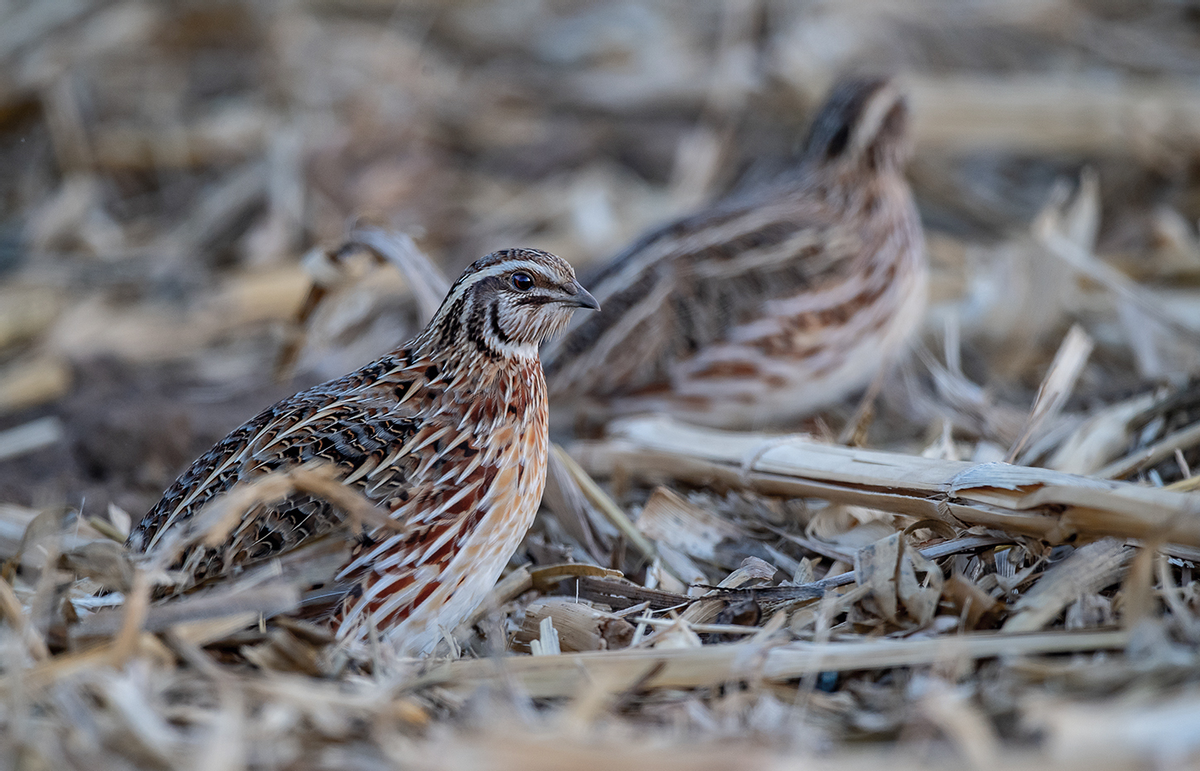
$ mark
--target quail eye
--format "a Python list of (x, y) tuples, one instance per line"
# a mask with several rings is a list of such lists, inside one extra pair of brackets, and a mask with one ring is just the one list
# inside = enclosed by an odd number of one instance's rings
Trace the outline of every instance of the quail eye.
[(511, 277), (511, 283), (513, 287), (519, 291), (528, 291), (534, 287), (534, 280), (529, 274), (522, 272), (516, 272)]

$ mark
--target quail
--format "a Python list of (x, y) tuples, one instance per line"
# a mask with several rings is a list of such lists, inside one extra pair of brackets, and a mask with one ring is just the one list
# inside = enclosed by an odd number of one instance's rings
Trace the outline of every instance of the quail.
[(799, 418), (867, 383), (912, 334), (926, 306), (927, 269), (921, 224), (902, 170), (911, 151), (906, 136), (907, 107), (901, 91), (886, 79), (846, 80), (832, 91), (815, 116), (798, 165), (764, 183), (647, 233), (585, 280), (605, 307), (605, 313), (578, 320), (543, 356), (552, 402), (594, 420), (635, 412), (664, 412), (691, 422), (729, 428), (773, 426)]
[[(330, 618), (340, 641), (362, 641), (375, 632), (401, 655), (425, 654), (479, 605), (528, 530), (542, 495), (547, 463), (547, 398), (538, 345), (562, 329), (579, 308), (599, 309), (598, 301), (580, 285), (570, 264), (553, 254), (532, 249), (509, 249), (492, 253), (471, 265), (454, 283), (433, 319), (416, 338), (356, 371), (284, 399), (230, 433), (184, 472), (132, 531), (128, 543), (132, 550), (152, 554), (169, 540), (164, 537), (196, 515), (204, 505), (237, 485), (314, 462), (329, 463), (341, 484), (361, 492), (403, 527), (367, 529), (357, 540), (349, 558), (335, 576), (335, 585), (346, 588)], [(254, 505), (220, 545), (191, 545), (176, 561), (187, 589), (259, 565), (335, 530), (345, 514), (319, 496), (296, 492), (275, 503)]]

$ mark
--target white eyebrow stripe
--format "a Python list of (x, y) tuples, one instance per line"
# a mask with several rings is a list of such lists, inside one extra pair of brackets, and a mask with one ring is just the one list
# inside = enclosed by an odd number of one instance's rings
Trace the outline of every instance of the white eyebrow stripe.
[(520, 259), (514, 259), (501, 262), (472, 274), (466, 280), (454, 287), (443, 302), (443, 307), (449, 308), (473, 285), (484, 279), (505, 274), (515, 270), (522, 269), (535, 273), (547, 279), (554, 280), (547, 273), (544, 265), (530, 260)]

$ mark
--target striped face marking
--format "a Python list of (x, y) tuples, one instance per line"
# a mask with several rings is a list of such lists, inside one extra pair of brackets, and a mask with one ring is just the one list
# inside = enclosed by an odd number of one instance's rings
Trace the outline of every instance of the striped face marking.
[(440, 332), (430, 343), (444, 348), (455, 344), (460, 335), (478, 355), (496, 359), (507, 357), (529, 360), (536, 358), (538, 345), (559, 332), (568, 324), (574, 311), (580, 308), (599, 309), (598, 303), (578, 282), (570, 265), (552, 254), (530, 249), (515, 249), (496, 252), (476, 262), (456, 281), (428, 328)]

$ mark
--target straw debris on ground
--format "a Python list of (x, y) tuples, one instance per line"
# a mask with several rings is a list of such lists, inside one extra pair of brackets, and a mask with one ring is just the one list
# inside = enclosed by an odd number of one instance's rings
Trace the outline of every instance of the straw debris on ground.
[[(33, 769), (578, 769), (626, 767), (685, 769), (1183, 768), (1200, 765), (1200, 380), (1200, 16), (1190, 3), (1041, 0), (1021, 3), (593, 2), (11, 0), (0, 7), (0, 766)], [(787, 164), (823, 91), (844, 72), (895, 72), (910, 96), (916, 153), (908, 173), (927, 229), (933, 300), (915, 349), (873, 392), (772, 432), (718, 432), (648, 416), (612, 423), (600, 438), (558, 430), (542, 513), (489, 600), (427, 660), (397, 660), (383, 645), (346, 651), (304, 613), (310, 579), (344, 562), (352, 534), (387, 517), (314, 466), (270, 477), (220, 498), (177, 535), (171, 554), (222, 534), (245, 508), (296, 489), (337, 498), (345, 528), (265, 568), (183, 593), (169, 559), (133, 560), (123, 539), (181, 469), (238, 423), (280, 397), (358, 366), (417, 331), (462, 266), (493, 248), (519, 244), (551, 249), (586, 270), (644, 230)]]

